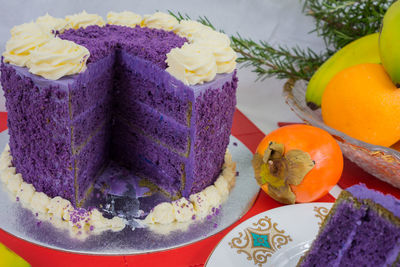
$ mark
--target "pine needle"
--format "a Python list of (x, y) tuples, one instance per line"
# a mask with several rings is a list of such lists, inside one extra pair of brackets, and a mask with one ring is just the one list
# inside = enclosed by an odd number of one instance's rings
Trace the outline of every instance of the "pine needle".
[[(315, 22), (315, 28), (310, 32), (315, 32), (324, 40), (326, 48), (323, 52), (317, 53), (309, 48), (301, 48), (297, 46), (289, 48), (281, 45), (274, 46), (264, 41), (255, 41), (249, 38), (242, 37), (240, 33), (230, 36), (232, 48), (238, 53), (238, 61), (242, 67), (250, 67), (257, 75), (259, 80), (263, 80), (269, 77), (275, 77), (279, 79), (309, 80), (322, 63), (327, 59), (335, 52), (347, 44), (365, 35), (379, 31), (381, 26), (381, 22), (385, 13), (388, 8), (395, 0), (304, 0), (303, 13), (314, 18)], [(188, 14), (175, 13), (170, 11), (168, 12), (179, 21), (192, 19)], [(199, 16), (197, 21), (216, 30), (214, 26), (208, 18), (204, 16)]]

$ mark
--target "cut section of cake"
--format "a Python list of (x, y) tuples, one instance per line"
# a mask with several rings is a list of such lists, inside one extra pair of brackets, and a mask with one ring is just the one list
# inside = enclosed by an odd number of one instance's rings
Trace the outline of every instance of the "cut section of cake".
[(334, 205), (322, 224), (317, 237), (313, 242), (308, 252), (301, 259), (298, 265), (302, 267), (315, 266), (400, 266), (400, 200), (397, 199), (390, 195), (385, 195), (377, 191), (369, 189), (363, 185), (355, 185), (341, 192)]
[[(236, 99), (237, 77), (234, 68), (216, 75), (216, 66), (211, 81), (197, 84), (178, 79), (167, 71), (167, 56), (170, 51), (181, 47), (189, 41), (171, 31), (137, 26), (131, 27), (112, 25), (86, 25), (82, 28), (66, 30), (55, 39), (68, 40), (90, 51), (86, 69), (77, 74), (55, 79), (47, 79), (32, 73), (33, 67), (17, 66), (3, 57), (1, 64), (1, 83), (5, 93), (10, 139), (10, 148), (14, 165), (26, 182), (33, 184), (37, 191), (44, 192), (51, 197), (60, 196), (71, 201), (76, 206), (80, 206), (89, 193), (95, 180), (112, 160), (131, 170), (140, 179), (139, 184), (162, 192), (172, 200), (199, 192), (214, 182), (220, 173), (229, 139)], [(220, 64), (231, 65), (231, 56), (228, 63), (220, 61)]]

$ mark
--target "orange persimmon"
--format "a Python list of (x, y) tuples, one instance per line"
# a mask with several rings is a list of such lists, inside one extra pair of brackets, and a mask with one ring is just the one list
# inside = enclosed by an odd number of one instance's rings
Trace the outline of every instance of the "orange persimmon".
[[(279, 128), (264, 137), (258, 146), (253, 161), (253, 166), (257, 165), (255, 168), (256, 178), (262, 189), (274, 198), (279, 201), (286, 204), (297, 202), (302, 203), (316, 200), (327, 194), (338, 181), (340, 179), (343, 168), (343, 157), (339, 146), (333, 137), (327, 132), (319, 128), (307, 125), (297, 124)], [(298, 154), (293, 157), (296, 162), (276, 162), (277, 156), (271, 160), (266, 160), (264, 153), (268, 152), (268, 156), (272, 151), (268, 149), (273, 144), (282, 144), (282, 157), (288, 154), (289, 151), (306, 152), (305, 159), (309, 158), (306, 172), (301, 165), (302, 178), (296, 183), (289, 183), (285, 177), (280, 182), (278, 177), (268, 178), (268, 184), (264, 182), (259, 182), (264, 178), (256, 177), (263, 173), (263, 167), (269, 169), (271, 173), (275, 172), (277, 176), (282, 175), (283, 171), (279, 169), (282, 165), (289, 169), (291, 166), (299, 166)], [(294, 193), (295, 199), (282, 201), (273, 196), (268, 188), (270, 188), (271, 184), (281, 186), (285, 185), (290, 194)], [(276, 164), (273, 166), (274, 160)]]

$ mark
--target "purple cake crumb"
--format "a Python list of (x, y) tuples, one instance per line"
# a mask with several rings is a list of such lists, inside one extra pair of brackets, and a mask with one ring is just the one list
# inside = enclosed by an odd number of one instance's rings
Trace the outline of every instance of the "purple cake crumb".
[(126, 51), (139, 57), (151, 61), (164, 70), (167, 66), (165, 62), (167, 53), (173, 48), (182, 46), (188, 40), (171, 32), (143, 27), (138, 26), (134, 28), (128, 27), (124, 27), (113, 25), (107, 25), (104, 27), (93, 25), (85, 28), (81, 28), (77, 30), (71, 29), (59, 35), (61, 39), (69, 40), (85, 47), (89, 50), (90, 56), (87, 62), (90, 63), (95, 62), (109, 54), (113, 50), (115, 46), (122, 46)]
[(39, 227), (41, 225), (42, 221), (40, 221), (35, 224)]
[(234, 147), (235, 146), (238, 146), (237, 142), (233, 142)]
[(317, 237), (313, 242), (310, 249), (304, 257), (300, 261), (298, 266), (304, 267), (313, 266), (397, 266), (398, 255), (400, 255), (400, 218), (399, 209), (400, 201), (392, 196), (383, 194), (377, 191), (366, 188), (365, 185), (360, 184), (350, 187), (343, 191), (335, 203), (332, 209), (334, 212), (330, 213), (323, 225)]
[(217, 210), (216, 208), (215, 215), (219, 215), (220, 211), (220, 208), (218, 208)]
[[(236, 102), (237, 73), (218, 74), (214, 81), (189, 87), (166, 72), (166, 54), (173, 48), (182, 46), (187, 40), (172, 32), (138, 27), (133, 28), (110, 25), (99, 27), (94, 25), (76, 30), (70, 29), (59, 35), (61, 39), (69, 40), (86, 47), (90, 52), (86, 71), (77, 75), (67, 76), (53, 82), (30, 73), (27, 69), (1, 62), (1, 82), (6, 100), (12, 162), (25, 181), (32, 184), (38, 192), (44, 192), (50, 197), (60, 196), (71, 201), (74, 207), (78, 206), (101, 170), (112, 160), (126, 167), (142, 179), (156, 185), (171, 197), (188, 197), (212, 184), (220, 173), (229, 139)], [(84, 214), (72, 214), (74, 223), (78, 222)]]
[(18, 197), (16, 197), (16, 201), (19, 202), (20, 198)]

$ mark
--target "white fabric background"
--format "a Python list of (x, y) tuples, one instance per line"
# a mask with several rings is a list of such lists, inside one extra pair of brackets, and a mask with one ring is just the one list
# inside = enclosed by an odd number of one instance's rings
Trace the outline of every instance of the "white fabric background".
[[(119, 11), (128, 10), (140, 14), (151, 14), (158, 10), (164, 12), (170, 10), (188, 14), (193, 18), (206, 15), (218, 29), (223, 29), (226, 33), (231, 34), (238, 32), (244, 37), (248, 37), (257, 40), (265, 40), (272, 44), (279, 44), (289, 46), (311, 47), (317, 51), (323, 48), (323, 41), (314, 34), (308, 34), (313, 28), (313, 20), (302, 13), (302, 2), (295, 0), (206, 0), (199, 1), (183, 0), (166, 1), (148, 0), (144, 1), (130, 0), (110, 0), (106, 1), (80, 0), (57, 1), (53, 0), (0, 0), (0, 52), (4, 51), (6, 42), (10, 36), (9, 31), (13, 26), (33, 20), (47, 12), (53, 16), (59, 17), (80, 12), (85, 9), (88, 13), (97, 13), (105, 18), (108, 11)], [(300, 121), (284, 102), (282, 95), (282, 88), (284, 81), (272, 78), (255, 82), (257, 76), (247, 68), (239, 69), (238, 108), (256, 124), (265, 134), (276, 128), (276, 121)], [(5, 110), (3, 94), (1, 92), (0, 101), (0, 110)]]

